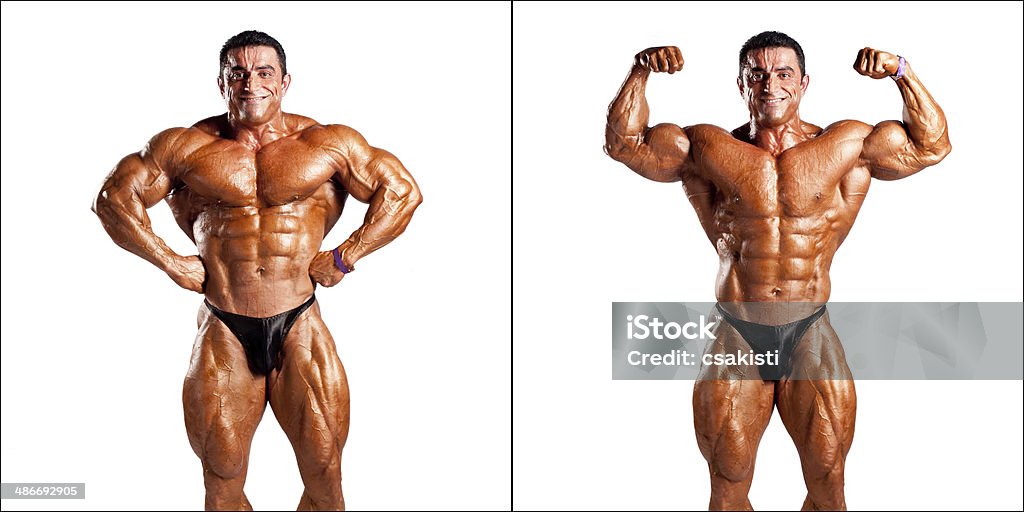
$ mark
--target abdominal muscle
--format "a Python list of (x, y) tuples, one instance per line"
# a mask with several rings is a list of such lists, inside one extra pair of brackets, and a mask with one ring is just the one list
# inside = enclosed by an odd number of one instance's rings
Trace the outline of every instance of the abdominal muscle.
[[(743, 222), (746, 226), (733, 225), (731, 231), (719, 234), (716, 245), (720, 258), (720, 268), (716, 284), (716, 297), (720, 303), (729, 303), (728, 309), (742, 319), (764, 318), (760, 311), (767, 307), (779, 313), (776, 321), (765, 323), (782, 324), (808, 316), (828, 300), (830, 293), (829, 269), (836, 247), (834, 232), (818, 222), (810, 222), (806, 219), (769, 219)], [(744, 310), (757, 310), (759, 314), (744, 314)], [(744, 227), (751, 228), (745, 233)]]
[(223, 310), (252, 317), (269, 317), (292, 309), (302, 304), (313, 294), (314, 285), (307, 271), (323, 240), (324, 228), (322, 210), (302, 201), (284, 205), (262, 208), (253, 206), (209, 208), (198, 215), (193, 227), (200, 256), (203, 260), (207, 274), (205, 289), (206, 298), (213, 305)]

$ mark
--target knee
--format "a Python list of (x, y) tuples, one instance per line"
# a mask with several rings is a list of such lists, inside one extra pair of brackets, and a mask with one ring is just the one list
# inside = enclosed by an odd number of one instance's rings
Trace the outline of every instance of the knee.
[(719, 458), (711, 463), (712, 473), (712, 477), (717, 476), (725, 479), (731, 482), (744, 482), (750, 480), (752, 475), (753, 464), (746, 460), (738, 458), (733, 459), (725, 458)]
[(751, 480), (754, 464), (754, 458), (748, 447), (739, 443), (730, 443), (731, 446), (716, 446), (708, 460), (713, 478), (717, 476), (733, 482), (743, 482)]
[(806, 451), (801, 458), (805, 476), (808, 480), (820, 481), (828, 481), (842, 478), (844, 466), (844, 457), (838, 442), (829, 441)]
[(324, 442), (308, 443), (300, 455), (303, 459), (303, 464), (307, 469), (308, 476), (320, 479), (333, 480), (340, 479), (340, 451), (335, 444), (325, 441)]
[(230, 480), (244, 475), (247, 458), (247, 454), (236, 437), (222, 431), (218, 433), (211, 433), (206, 439), (200, 456), (208, 476), (215, 476), (223, 480)]

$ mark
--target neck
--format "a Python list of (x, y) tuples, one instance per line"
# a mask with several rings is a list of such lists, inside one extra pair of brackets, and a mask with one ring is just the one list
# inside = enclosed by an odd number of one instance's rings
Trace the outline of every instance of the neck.
[(810, 134), (806, 131), (803, 123), (797, 115), (780, 125), (772, 126), (759, 125), (752, 117), (750, 123), (749, 137), (751, 143), (776, 155), (793, 146), (810, 138)]
[(257, 124), (250, 124), (239, 119), (235, 113), (228, 112), (228, 121), (231, 131), (229, 137), (255, 150), (289, 134), (287, 129), (282, 112), (277, 112), (268, 122)]

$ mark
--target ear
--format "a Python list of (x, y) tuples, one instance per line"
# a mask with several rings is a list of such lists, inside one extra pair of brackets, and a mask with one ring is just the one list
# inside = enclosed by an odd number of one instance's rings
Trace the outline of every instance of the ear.
[(222, 97), (226, 99), (226, 95), (225, 84), (222, 77), (218, 75), (217, 80), (217, 85)]
[(802, 93), (805, 93), (809, 84), (810, 79), (809, 75), (806, 75), (806, 74), (802, 77), (801, 82), (801, 87)]
[(739, 91), (742, 97), (744, 94), (744, 88), (743, 79), (742, 75), (741, 75), (737, 77), (736, 81)]
[(286, 94), (290, 85), (291, 79), (291, 74), (286, 74), (282, 79), (282, 90), (281, 97), (283, 98)]

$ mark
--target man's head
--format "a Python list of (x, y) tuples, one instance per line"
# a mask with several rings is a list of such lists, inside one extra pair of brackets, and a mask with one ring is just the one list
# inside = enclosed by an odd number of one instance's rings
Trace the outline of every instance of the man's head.
[(281, 100), (285, 95), (290, 84), (290, 75), (287, 74), (285, 53), (280, 43), (270, 35), (257, 31), (244, 31), (225, 41), (220, 53), (220, 74), (218, 78), (218, 85), (227, 105), (229, 117), (245, 124), (254, 125), (266, 123), (281, 112)]
[(781, 125), (794, 117), (798, 118), (799, 103), (809, 83), (809, 77), (805, 71), (805, 64), (803, 51), (799, 43), (783, 33), (771, 31), (766, 31), (752, 37), (742, 46), (739, 56), (740, 72), (736, 82), (746, 102), (752, 118), (759, 126), (769, 127)]

